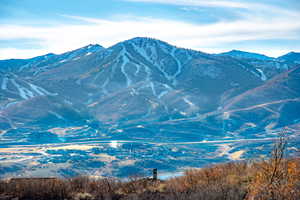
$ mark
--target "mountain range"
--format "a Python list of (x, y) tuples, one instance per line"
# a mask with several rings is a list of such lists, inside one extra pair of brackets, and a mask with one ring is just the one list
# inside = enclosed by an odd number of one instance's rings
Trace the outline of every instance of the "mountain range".
[(270, 149), (270, 145), (279, 132), (284, 131), (291, 139), (289, 153), (295, 153), (299, 144), (300, 111), (300, 53), (293, 52), (274, 58), (259, 54), (235, 50), (219, 54), (211, 54), (177, 47), (156, 39), (140, 37), (121, 42), (108, 48), (97, 45), (89, 45), (76, 50), (57, 55), (52, 53), (29, 59), (0, 60), (0, 150), (0, 176), (69, 176), (81, 174), (90, 174), (100, 176), (128, 176), (128, 174), (145, 174), (150, 168), (158, 168), (164, 172), (177, 172), (189, 167), (199, 167), (209, 164), (231, 160), (242, 160), (260, 155), (265, 156)]

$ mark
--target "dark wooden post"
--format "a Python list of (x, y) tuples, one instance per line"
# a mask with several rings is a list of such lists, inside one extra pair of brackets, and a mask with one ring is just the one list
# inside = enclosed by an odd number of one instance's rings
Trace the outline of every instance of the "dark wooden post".
[(157, 176), (158, 172), (157, 174), (157, 168), (153, 169), (153, 180), (157, 180)]

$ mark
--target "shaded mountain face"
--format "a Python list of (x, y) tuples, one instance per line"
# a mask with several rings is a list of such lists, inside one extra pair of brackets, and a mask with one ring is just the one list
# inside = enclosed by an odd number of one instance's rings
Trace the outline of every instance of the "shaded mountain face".
[(300, 64), (300, 53), (296, 52), (291, 52), (287, 54), (279, 57), (277, 59), (284, 61), (295, 62), (298, 64)]
[(299, 56), (298, 54), (293, 52), (283, 56), (276, 58), (269, 57), (262, 54), (241, 51), (235, 50), (234, 50), (227, 52), (218, 54), (216, 55), (223, 56), (229, 56), (248, 63), (252, 65), (258, 72), (259, 70), (260, 76), (262, 81), (265, 81), (281, 73), (298, 65), (299, 63)]
[[(30, 171), (31, 175), (38, 175), (46, 169), (55, 175), (70, 176), (83, 172), (104, 175), (123, 176), (128, 170), (137, 173), (159, 166), (165, 171), (222, 161), (235, 158), (231, 151), (246, 152), (244, 157), (251, 157), (253, 150), (239, 141), (261, 141), (270, 138), (284, 126), (290, 127), (294, 137), (299, 125), (300, 116), (294, 109), (299, 107), (300, 90), (299, 69), (296, 62), (269, 58), (261, 55), (242, 52), (231, 52), (231, 55), (214, 55), (176, 47), (162, 41), (146, 38), (135, 38), (117, 44), (106, 49), (98, 45), (91, 45), (59, 55), (50, 54), (30, 59), (0, 61), (0, 146), (19, 148), (29, 144), (38, 155), (25, 154), (19, 156), (26, 159), (31, 156), (25, 163), (16, 163), (9, 155), (3, 160), (13, 162), (13, 172), (17, 171), (25, 176)], [(195, 152), (207, 155), (200, 159), (195, 157)], [(203, 141), (192, 146), (185, 146), (196, 141)], [(207, 140), (220, 141), (208, 145)], [(229, 147), (227, 139), (235, 140)], [(174, 163), (174, 156), (178, 158), (179, 163)], [(28, 165), (29, 162), (36, 162), (34, 166)], [(68, 168), (61, 167), (68, 162)], [(258, 147), (260, 143), (250, 144)], [(40, 146), (48, 144), (47, 148)], [(262, 154), (267, 149), (262, 149)], [(111, 170), (112, 165), (116, 170)], [(63, 147), (71, 144), (71, 147)], [(50, 163), (56, 163), (55, 167)], [(86, 161), (84, 166), (82, 160)], [(244, 149), (239, 149), (244, 145)]]
[(26, 75), (35, 76), (40, 73), (49, 69), (58, 67), (62, 65), (66, 62), (75, 61), (79, 59), (79, 58), (83, 56), (87, 56), (98, 51), (100, 51), (104, 49), (102, 46), (98, 45), (93, 45), (91, 44), (89, 45), (76, 50), (71, 51), (58, 55), (51, 53), (44, 55), (28, 59), (18, 59), (0, 60), (0, 73), (7, 73), (22, 74), (22, 76)]
[[(11, 111), (15, 107), (28, 101), (37, 101), (36, 97), (42, 96), (54, 98), (63, 103), (68, 103), (75, 108), (81, 107), (94, 118), (104, 123), (116, 122), (129, 117), (135, 119), (143, 118), (152, 120), (175, 115), (190, 116), (215, 110), (222, 105), (225, 100), (231, 96), (261, 84), (259, 73), (253, 66), (234, 59), (218, 57), (195, 51), (177, 48), (161, 41), (144, 38), (136, 38), (118, 44), (105, 50), (96, 46), (87, 47), (57, 56), (44, 57), (30, 61), (26, 65), (13, 70), (9, 67), (8, 72), (3, 73), (2, 82), (3, 98), (2, 105), (4, 114)], [(41, 109), (40, 114), (46, 113)]]

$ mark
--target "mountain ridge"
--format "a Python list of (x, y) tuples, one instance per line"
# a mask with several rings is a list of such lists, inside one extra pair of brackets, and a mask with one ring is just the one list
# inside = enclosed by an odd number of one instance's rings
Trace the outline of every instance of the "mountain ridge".
[(278, 59), (281, 57), (288, 55), (294, 54), (298, 56), (299, 52), (292, 51), (277, 57), (275, 57), (267, 56), (261, 53), (258, 53), (249, 51), (245, 51), (234, 49), (231, 50), (226, 52), (218, 53), (206, 53), (202, 51), (196, 50), (189, 48), (180, 47), (169, 43), (159, 39), (148, 37), (135, 37), (122, 41), (118, 42), (106, 48), (104, 47), (99, 44), (89, 44), (79, 48), (62, 53), (58, 54), (52, 53), (48, 53), (44, 55), (35, 56), (31, 58), (20, 59), (16, 58), (5, 59), (1, 59), (1, 61), (6, 60), (17, 60), (15, 59), (22, 60), (28, 60), (44, 56), (51, 55), (59, 55), (78, 50), (90, 47), (98, 47), (106, 49), (110, 48), (119, 44), (141, 40), (139, 41), (151, 41), (155, 43), (159, 42), (164, 44), (172, 46), (177, 48), (199, 52), (206, 54), (219, 55), (225, 55), (236, 54), (240, 53), (242, 54), (244, 53), (249, 55), (250, 54), (261, 56), (263, 56), (260, 58), (271, 59)]
[(236, 50), (232, 50), (230, 51), (218, 54), (218, 55), (233, 56), (231, 57), (243, 58), (247, 59), (247, 58), (251, 59), (266, 60), (271, 60), (275, 59), (275, 58), (267, 56), (266, 55), (257, 53), (244, 51)]
[[(231, 152), (242, 151), (245, 158), (251, 157), (254, 151), (260, 151), (262, 155), (268, 151), (268, 145), (259, 150), (261, 144), (267, 144), (285, 126), (291, 130), (291, 136), (298, 138), (297, 132), (300, 128), (300, 116), (293, 108), (300, 108), (299, 73), (299, 65), (292, 61), (247, 59), (216, 55), (177, 47), (159, 40), (143, 38), (134, 38), (106, 48), (95, 45), (88, 45), (82, 48), (61, 54), (24, 62), (19, 62), (0, 68), (0, 147), (5, 147), (0, 153), (16, 169), (11, 173), (28, 174), (38, 174), (45, 170), (52, 174), (62, 176), (71, 176), (82, 172), (103, 174), (122, 177), (130, 169), (134, 172), (144, 172), (151, 168), (159, 167), (168, 171), (177, 170), (183, 167), (192, 167), (231, 159)], [(7, 148), (19, 148), (28, 153), (18, 155), (26, 164), (22, 165), (15, 161), (15, 154), (7, 154)], [(38, 153), (29, 158), (32, 153), (28, 150), (28, 146)], [(199, 154), (208, 155), (199, 159)], [(69, 167), (63, 167), (67, 162)], [(36, 161), (36, 165), (29, 164)]]

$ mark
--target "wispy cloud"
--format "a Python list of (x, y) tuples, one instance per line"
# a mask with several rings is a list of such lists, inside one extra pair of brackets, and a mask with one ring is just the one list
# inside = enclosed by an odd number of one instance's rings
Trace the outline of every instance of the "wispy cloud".
[[(300, 13), (293, 11), (267, 5), (265, 5), (251, 11), (240, 13), (240, 18), (230, 21), (221, 21), (210, 24), (199, 24), (182, 21), (155, 18), (151, 17), (147, 18), (134, 17), (130, 18), (109, 20), (96, 18), (91, 18), (80, 16), (62, 15), (67, 18), (75, 20), (79, 23), (73, 24), (61, 24), (49, 27), (45, 27), (4, 24), (0, 25), (0, 40), (11, 40), (24, 39), (38, 41), (40, 46), (45, 47), (39, 50), (21, 49), (0, 49), (0, 58), (17, 57), (28, 57), (49, 52), (60, 53), (86, 45), (90, 43), (98, 43), (104, 46), (109, 47), (117, 42), (138, 36), (143, 36), (157, 38), (179, 46), (201, 50), (216, 51), (225, 49), (226, 45), (243, 41), (270, 40), (299, 40), (300, 30), (300, 20), (294, 20), (300, 18)], [(201, 5), (222, 6), (243, 8), (249, 6), (244, 3), (224, 1), (214, 1), (190, 0), (153, 0), (157, 2), (187, 5)], [(268, 55), (276, 56), (284, 50), (279, 45), (277, 48), (261, 49), (261, 53), (268, 52)], [(129, 1), (139, 1), (150, 2), (150, 0), (126, 0)], [(300, 48), (290, 50), (300, 50)]]
[(255, 4), (253, 4), (242, 2), (235, 1), (231, 0), (232, 1), (218, 0), (125, 0), (123, 1), (134, 2), (143, 2), (152, 3), (171, 4), (175, 5), (192, 6), (201, 6), (218, 7), (222, 7), (241, 8), (248, 8), (251, 4), (251, 6)]
[(41, 55), (47, 54), (50, 51), (46, 48), (42, 49), (31, 49), (25, 48), (27, 49), (15, 48), (0, 48), (0, 59), (20, 58), (29, 58)]

